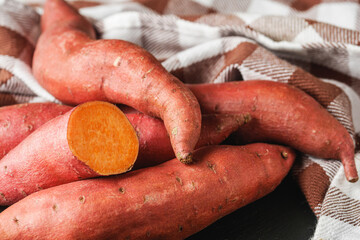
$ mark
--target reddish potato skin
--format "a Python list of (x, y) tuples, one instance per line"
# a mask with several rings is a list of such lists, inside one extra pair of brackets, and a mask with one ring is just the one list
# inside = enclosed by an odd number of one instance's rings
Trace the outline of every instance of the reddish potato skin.
[(0, 205), (10, 205), (32, 193), (50, 187), (77, 180), (98, 176), (99, 175), (74, 156), (69, 148), (67, 137), (67, 126), (70, 115), (74, 109), (47, 122), (27, 137), (6, 155), (0, 160)]
[(27, 103), (25, 104), (19, 104), (2, 107), (0, 109), (0, 159), (4, 156), (13, 148), (21, 142), (21, 141), (46, 122), (56, 117), (65, 113), (71, 109), (71, 107), (54, 103)]
[[(49, 0), (45, 3), (42, 21), (43, 32), (39, 39), (34, 53), (33, 64), (33, 72), (39, 83), (53, 95), (64, 103), (77, 104), (93, 100), (99, 100), (125, 104), (149, 115), (161, 118), (164, 122), (170, 137), (173, 149), (178, 159), (185, 163), (191, 162), (191, 154), (200, 136), (201, 124), (201, 116), (200, 107), (195, 97), (187, 87), (179, 80), (168, 72), (152, 55), (142, 48), (126, 41), (116, 40), (95, 40), (94, 30), (90, 23), (75, 10), (62, 0)], [(171, 133), (177, 131), (176, 135)]]
[(354, 144), (350, 135), (344, 127), (324, 108), (315, 100), (304, 92), (297, 88), (287, 84), (280, 83), (269, 81), (253, 80), (251, 81), (231, 82), (219, 84), (206, 84), (188, 85), (197, 98), (204, 113), (226, 113), (249, 112), (252, 117), (252, 121), (240, 128), (236, 135), (238, 142), (245, 143), (261, 141), (275, 142), (290, 146), (300, 151), (320, 158), (333, 159), (341, 159), (345, 169), (345, 173), (348, 180), (353, 182), (357, 181), (358, 177), (354, 160)]
[[(151, 117), (142, 113), (131, 110), (125, 110), (124, 112), (137, 133), (140, 145), (138, 157), (133, 168), (133, 169), (137, 169), (145, 167), (152, 166), (162, 163), (175, 157), (174, 153), (171, 147), (170, 139), (167, 133), (163, 122), (159, 119)], [(232, 133), (236, 131), (240, 126), (250, 121), (250, 114), (214, 114), (212, 115), (203, 115), (202, 118), (201, 133), (199, 141), (196, 146), (196, 149), (204, 146), (220, 144), (222, 142)]]
[[(31, 194), (40, 190), (59, 185), (83, 179), (99, 176), (87, 166), (74, 157), (68, 146), (68, 142), (66, 138), (66, 124), (72, 111), (67, 114), (55, 119), (24, 140), (0, 162), (0, 180), (0, 205), (10, 205)], [(129, 121), (133, 126), (137, 133), (140, 145), (138, 157), (133, 168), (137, 169), (162, 163), (174, 157), (169, 137), (162, 121), (144, 114), (136, 111), (133, 111), (125, 114)], [(248, 115), (234, 114), (236, 115), (222, 115), (210, 115), (203, 117), (204, 124), (202, 127), (202, 134), (196, 147), (220, 143), (228, 137), (231, 133), (235, 131), (246, 121), (248, 121)], [(37, 105), (32, 108), (36, 111), (43, 106)]]
[[(174, 159), (157, 166), (138, 170), (114, 177), (85, 180), (59, 186), (38, 192), (13, 205), (0, 214), (0, 233), (3, 240), (28, 239), (85, 239), (89, 240), (102, 239), (183, 239), (201, 230), (215, 221), (237, 209), (262, 197), (274, 190), (286, 175), (294, 161), (295, 155), (293, 151), (285, 147), (260, 143), (243, 146), (210, 146), (199, 149), (194, 152), (195, 163), (191, 165), (184, 165)], [(287, 152), (287, 160), (283, 157)]]

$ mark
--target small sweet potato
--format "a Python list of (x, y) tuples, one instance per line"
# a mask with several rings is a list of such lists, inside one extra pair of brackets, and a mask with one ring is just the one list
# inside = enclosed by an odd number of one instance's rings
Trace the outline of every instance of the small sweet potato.
[(36, 191), (61, 184), (87, 178), (103, 175), (119, 174), (131, 169), (137, 157), (139, 144), (136, 133), (124, 114), (115, 106), (109, 103), (96, 101), (79, 105), (66, 113), (51, 120), (32, 133), (0, 160), (0, 205), (9, 205)]
[(330, 159), (340, 159), (343, 163), (347, 179), (351, 182), (355, 182), (359, 179), (354, 160), (354, 144), (350, 135), (347, 131), (331, 114), (309, 95), (297, 88), (287, 84), (269, 81), (253, 80), (249, 81), (231, 82), (219, 84), (206, 84), (188, 85), (199, 101), (203, 113), (226, 113), (249, 112), (252, 117), (252, 121), (240, 128), (237, 132), (237, 140), (242, 143), (246, 143), (260, 141), (264, 141), (284, 144), (292, 147), (300, 151), (321, 158)]
[(13, 148), (17, 145), (25, 138), (36, 129), (38, 128), (46, 122), (56, 117), (65, 113), (71, 109), (71, 107), (54, 103), (28, 103), (26, 104), (19, 104), (1, 107), (0, 110), (0, 159), (4, 156)]
[(224, 216), (239, 208), (264, 196), (274, 190), (286, 175), (291, 167), (295, 157), (294, 152), (287, 147), (258, 143), (245, 146), (212, 146), (199, 149), (194, 152), (195, 163), (191, 165), (185, 165), (174, 159), (157, 166), (133, 171), (117, 176), (79, 181), (47, 189), (33, 194), (13, 205), (0, 214), (0, 235), (3, 240), (30, 239), (84, 239), (88, 240), (105, 239), (183, 239), (199, 231)]
[(174, 151), (178, 159), (185, 163), (191, 162), (191, 153), (199, 139), (201, 127), (201, 114), (199, 105), (194, 95), (182, 82), (168, 72), (157, 59), (144, 49), (126, 41), (105, 39), (95, 40), (95, 31), (91, 24), (72, 7), (62, 0), (47, 0), (44, 6), (44, 13), (41, 19), (42, 28), (43, 32), (38, 40), (33, 59), (33, 72), (39, 83), (54, 96), (61, 101), (68, 104), (77, 104), (93, 100), (101, 100), (129, 105), (142, 112), (162, 119), (169, 134)]

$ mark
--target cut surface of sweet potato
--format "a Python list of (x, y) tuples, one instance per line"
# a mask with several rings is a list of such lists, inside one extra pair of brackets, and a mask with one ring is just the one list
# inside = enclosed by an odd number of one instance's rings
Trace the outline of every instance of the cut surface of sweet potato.
[(124, 114), (115, 106), (105, 102), (95, 101), (83, 104), (76, 108), (72, 113), (69, 119), (67, 133), (67, 137), (70, 149), (76, 157), (87, 165), (93, 170), (101, 175), (109, 175), (121, 173), (131, 169), (137, 157), (139, 145), (136, 133), (132, 126)]

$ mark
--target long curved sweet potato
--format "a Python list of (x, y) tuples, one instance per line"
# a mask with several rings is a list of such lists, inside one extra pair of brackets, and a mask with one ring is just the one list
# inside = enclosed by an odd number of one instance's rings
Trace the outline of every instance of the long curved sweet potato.
[(122, 112), (115, 106), (109, 103), (96, 101), (86, 103), (78, 106), (64, 114), (51, 120), (32, 133), (0, 160), (0, 205), (9, 205), (36, 191), (61, 184), (87, 178), (104, 175), (109, 175), (122, 173), (131, 169), (137, 157), (139, 145), (135, 130)]
[(47, 0), (44, 7), (44, 13), (41, 20), (43, 32), (38, 41), (33, 58), (33, 72), (40, 84), (58, 99), (65, 103), (76, 104), (94, 100), (102, 100), (129, 105), (142, 112), (163, 119), (175, 153), (178, 159), (185, 163), (191, 162), (191, 154), (200, 136), (201, 118), (200, 108), (196, 99), (189, 89), (179, 80), (168, 72), (152, 55), (142, 48), (126, 41), (116, 40), (95, 40), (95, 32), (91, 24), (74, 9), (62, 0)]
[(4, 156), (13, 148), (21, 142), (21, 141), (46, 122), (56, 117), (65, 113), (71, 109), (71, 107), (65, 105), (61, 105), (54, 103), (28, 103), (26, 104), (19, 104), (1, 107), (0, 110), (0, 159)]
[(34, 194), (13, 205), (0, 214), (0, 234), (3, 240), (30, 239), (85, 239), (89, 240), (100, 239), (183, 239), (199, 231), (220, 218), (243, 206), (264, 196), (274, 190), (286, 175), (291, 167), (295, 157), (294, 152), (288, 148), (280, 146), (258, 143), (245, 146), (215, 146), (205, 147), (195, 151), (194, 156), (195, 163), (189, 166), (180, 163), (174, 159), (157, 166), (138, 170), (114, 177), (93, 179), (75, 182), (47, 189)]
[(344, 127), (324, 108), (315, 100), (307, 94), (299, 89), (286, 84), (269, 81), (254, 80), (250, 81), (233, 82), (218, 84), (208, 84), (188, 85), (199, 101), (203, 113), (226, 113), (249, 112), (252, 117), (252, 121), (239, 129), (237, 136), (239, 141), (243, 143), (262, 141), (276, 142), (290, 146), (302, 152), (321, 158), (325, 158), (340, 159), (343, 163), (347, 179), (351, 182), (355, 182), (359, 179), (354, 160), (354, 144), (350, 135)]

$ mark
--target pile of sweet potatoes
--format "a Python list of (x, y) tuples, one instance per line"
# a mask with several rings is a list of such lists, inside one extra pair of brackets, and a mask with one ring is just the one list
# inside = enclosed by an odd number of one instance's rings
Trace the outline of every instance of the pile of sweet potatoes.
[[(286, 84), (260, 80), (213, 84), (186, 85), (166, 71), (152, 55), (136, 45), (121, 40), (96, 40), (93, 26), (73, 8), (62, 0), (47, 0), (41, 22), (43, 32), (36, 46), (33, 62), (33, 72), (40, 84), (66, 105), (44, 103), (17, 105), (0, 108), (0, 206), (12, 205), (0, 214), (0, 239), (183, 239), (199, 231), (225, 215), (262, 197), (274, 190), (288, 173), (296, 157), (293, 149), (316, 157), (338, 159), (342, 161), (348, 181), (354, 182), (358, 180), (354, 159), (354, 143), (346, 129), (316, 101), (301, 90)], [(239, 146), (220, 145), (226, 138)]]

